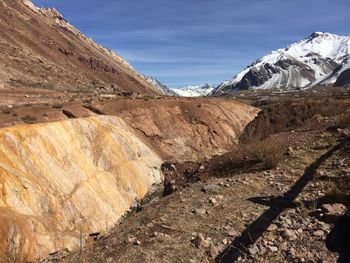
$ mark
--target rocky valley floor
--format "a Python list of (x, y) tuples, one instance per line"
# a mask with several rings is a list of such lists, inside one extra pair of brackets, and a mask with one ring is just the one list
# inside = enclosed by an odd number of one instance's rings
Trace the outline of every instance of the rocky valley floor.
[[(284, 144), (283, 157), (277, 168), (263, 169), (258, 163), (248, 169), (243, 164), (241, 170), (231, 163), (236, 159), (234, 152), (199, 163), (171, 164), (167, 165), (168, 173), (175, 176), (169, 179), (173, 193), (164, 197), (157, 194), (126, 215), (108, 234), (92, 236), (82, 252), (69, 255), (60, 260), (64, 262), (237, 262), (336, 262), (337, 255), (327, 251), (324, 242), (337, 217), (343, 213), (349, 203), (348, 188), (346, 182), (350, 175), (350, 165), (349, 158), (350, 148), (349, 129), (337, 128), (338, 116), (329, 118), (320, 116), (322, 124), (317, 126), (311, 124), (281, 132), (277, 132), (269, 136), (270, 140)], [(244, 157), (245, 160), (249, 161), (249, 157)], [(180, 179), (178, 174), (185, 178)]]
[[(70, 154), (67, 147), (60, 144), (59, 136), (52, 142), (54, 136), (45, 132), (46, 127), (69, 126), (73, 123), (92, 123), (86, 126), (86, 136), (92, 143), (82, 144), (75, 140), (73, 149), (85, 152), (89, 149), (93, 155), (93, 162), (98, 168), (109, 172), (126, 164), (112, 153), (114, 145), (108, 144), (116, 164), (108, 167), (103, 143), (116, 136), (110, 124), (102, 129), (93, 128), (99, 121), (120, 118), (128, 133), (117, 131), (123, 136), (141, 140), (150, 151), (160, 157), (159, 162), (164, 175), (164, 185), (159, 185), (156, 192), (144, 199), (116, 223), (112, 219), (105, 225), (114, 226), (111, 230), (81, 231), (82, 252), (76, 249), (79, 244), (79, 231), (75, 223), (76, 213), (66, 214), (73, 218), (74, 242), (65, 250), (48, 249), (53, 252), (44, 262), (241, 262), (335, 262), (337, 256), (327, 251), (323, 241), (337, 219), (349, 204), (349, 185), (350, 170), (349, 153), (350, 103), (347, 91), (332, 92), (328, 90), (316, 94), (311, 91), (305, 93), (271, 94), (248, 92), (237, 94), (244, 103), (230, 98), (173, 98), (157, 96), (132, 97), (72, 93), (46, 92), (35, 89), (30, 96), (23, 92), (3, 89), (0, 117), (0, 125), (5, 136), (21, 136), (35, 130), (42, 130), (41, 135), (48, 144), (41, 144), (40, 136), (28, 137), (25, 145), (31, 146), (35, 142), (42, 146), (36, 148), (36, 154), (49, 158), (52, 154), (76, 173), (80, 169), (85, 169), (83, 164), (78, 170), (74, 161), (67, 163), (65, 158)], [(128, 161), (137, 160), (136, 166), (148, 165), (135, 147), (120, 140), (120, 146), (130, 154)], [(101, 198), (116, 190), (107, 183), (101, 188), (95, 181), (92, 185)], [(84, 202), (74, 203), (77, 189), (89, 192), (90, 186), (83, 188), (73, 185), (72, 191), (65, 200), (84, 208)], [(19, 188), (25, 203), (28, 186), (22, 183), (14, 188), (8, 187), (12, 196), (17, 197)], [(44, 222), (53, 215), (65, 214), (64, 209), (53, 213), (44, 209), (38, 218)], [(8, 152), (11, 147), (3, 147), (3, 162), (7, 156), (22, 158), (16, 151)], [(90, 205), (89, 218), (101, 222), (101, 217)], [(5, 205), (11, 204), (10, 195), (6, 192), (2, 198)], [(59, 170), (54, 170), (57, 181), (61, 183)], [(13, 178), (25, 178), (14, 173)], [(129, 175), (127, 179), (133, 180), (128, 172), (120, 172)], [(73, 128), (77, 132), (82, 132), (81, 128)], [(27, 168), (28, 175), (35, 172)], [(11, 211), (18, 208), (15, 203)], [(32, 162), (25, 162), (30, 168)], [(25, 217), (19, 221), (28, 222)], [(83, 230), (89, 226), (80, 225)], [(111, 201), (106, 199), (106, 206)], [(77, 136), (83, 140), (85, 136)]]

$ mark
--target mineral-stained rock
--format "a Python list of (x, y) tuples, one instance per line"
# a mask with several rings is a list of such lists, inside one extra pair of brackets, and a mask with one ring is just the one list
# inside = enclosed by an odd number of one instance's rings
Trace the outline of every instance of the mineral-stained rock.
[(103, 232), (112, 227), (136, 200), (140, 200), (150, 189), (153, 184), (161, 182), (162, 176), (160, 169), (161, 159), (147, 147), (119, 117), (99, 116), (82, 119), (74, 119), (65, 121), (42, 124), (26, 125), (9, 128), (0, 129), (0, 254), (19, 254), (28, 260), (42, 259), (52, 252), (66, 248), (70, 250), (78, 248), (81, 229), (85, 236), (91, 233)]

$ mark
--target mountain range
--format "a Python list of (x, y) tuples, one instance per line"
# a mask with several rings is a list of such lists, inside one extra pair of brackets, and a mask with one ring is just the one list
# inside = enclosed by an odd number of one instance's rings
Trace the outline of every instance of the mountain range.
[[(274, 88), (291, 89), (312, 87), (316, 85), (337, 84), (343, 84), (346, 78), (346, 74), (349, 75), (348, 71), (350, 67), (350, 37), (346, 36), (341, 36), (324, 32), (315, 32), (308, 37), (285, 48), (276, 50), (257, 60), (233, 77), (233, 78), (222, 83), (213, 91), (213, 94), (219, 94), (228, 93), (241, 90), (256, 89), (269, 89)], [(344, 80), (336, 82), (339, 77)]]
[(178, 96), (178, 94), (173, 90), (168, 87), (163, 83), (155, 78), (151, 76), (143, 75), (141, 75), (144, 79), (157, 89), (162, 95), (173, 96)]
[(179, 88), (173, 88), (172, 90), (180, 96), (187, 97), (195, 97), (206, 96), (210, 94), (214, 89), (215, 88), (211, 85), (207, 83), (205, 84), (204, 84), (196, 86), (190, 86)]

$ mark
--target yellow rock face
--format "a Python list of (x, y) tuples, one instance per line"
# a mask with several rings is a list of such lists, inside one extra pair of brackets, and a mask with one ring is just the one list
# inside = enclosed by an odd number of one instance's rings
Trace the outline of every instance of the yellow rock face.
[(142, 198), (150, 189), (152, 185), (162, 181), (162, 175), (160, 169), (161, 159), (147, 147), (119, 117), (99, 116), (44, 124), (19, 126), (0, 130), (0, 254), (15, 254), (24, 255), (26, 260), (33, 260), (45, 257), (49, 253), (65, 248), (72, 249), (78, 248), (80, 228), (86, 233), (102, 232), (113, 226), (116, 222), (130, 207), (137, 200)]

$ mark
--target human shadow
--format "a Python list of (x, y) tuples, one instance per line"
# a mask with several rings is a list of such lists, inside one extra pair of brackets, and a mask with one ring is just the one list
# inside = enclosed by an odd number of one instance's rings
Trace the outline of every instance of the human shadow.
[[(262, 215), (244, 229), (240, 236), (236, 237), (232, 242), (215, 260), (215, 262), (222, 263), (231, 263), (236, 261), (242, 253), (247, 252), (248, 247), (256, 242), (273, 222), (273, 221), (277, 219), (284, 210), (289, 207), (292, 207), (295, 200), (309, 182), (313, 180), (320, 165), (329, 158), (337, 151), (350, 144), (350, 138), (346, 138), (338, 142), (338, 144), (319, 157), (318, 159), (305, 169), (304, 173), (286, 193), (282, 196), (278, 198), (278, 201), (274, 200), (264, 203), (264, 205), (270, 205), (269, 209), (265, 211)], [(256, 202), (259, 199), (255, 199)]]

